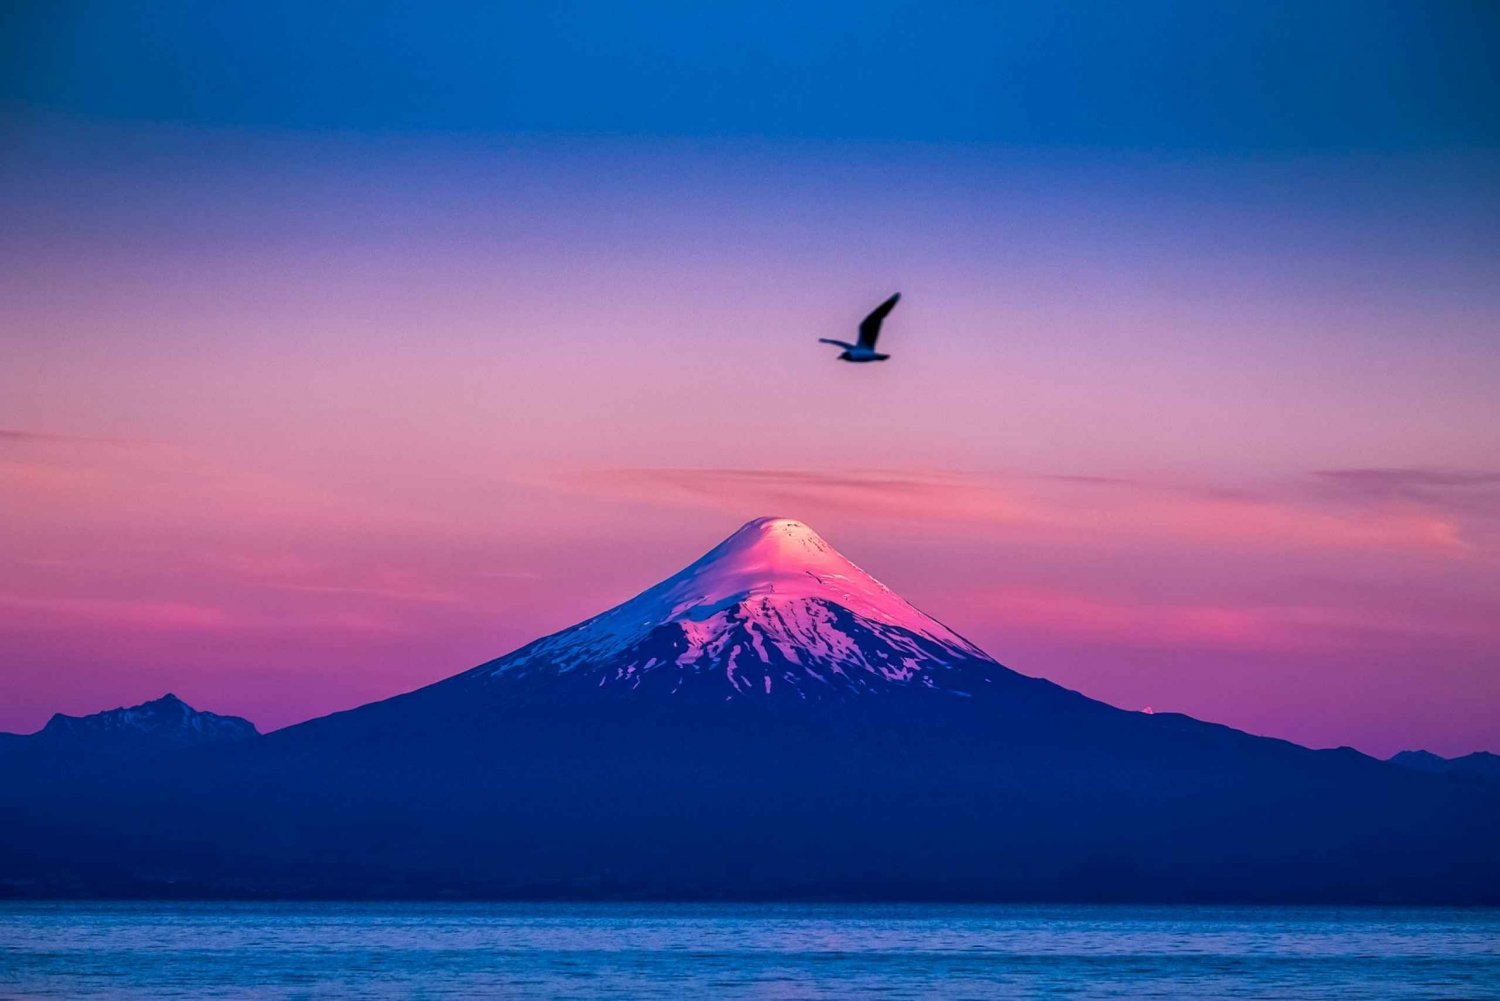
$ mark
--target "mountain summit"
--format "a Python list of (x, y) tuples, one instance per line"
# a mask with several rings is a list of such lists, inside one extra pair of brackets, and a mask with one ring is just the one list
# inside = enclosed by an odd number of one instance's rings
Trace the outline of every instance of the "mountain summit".
[(123, 744), (192, 746), (248, 740), (258, 735), (254, 725), (242, 718), (197, 710), (169, 692), (160, 698), (131, 707), (122, 707), (85, 716), (72, 716), (56, 713), (34, 738), (51, 743), (86, 746)]
[(641, 691), (710, 700), (786, 698), (806, 701), (916, 688), (963, 697), (991, 681), (990, 672), (1005, 670), (970, 642), (905, 601), (839, 553), (809, 526), (793, 519), (764, 517), (752, 520), (690, 566), (615, 608), (461, 675), (471, 683), (500, 684), (549, 681), (579, 695), (610, 695)]

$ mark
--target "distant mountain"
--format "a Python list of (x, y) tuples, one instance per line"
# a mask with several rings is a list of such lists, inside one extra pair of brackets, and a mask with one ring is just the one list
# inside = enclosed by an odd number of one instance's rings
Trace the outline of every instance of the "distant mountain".
[[(132, 707), (122, 707), (85, 716), (54, 715), (40, 732), (18, 740), (58, 748), (184, 747), (243, 741), (259, 736), (256, 727), (243, 718), (196, 710), (169, 692), (160, 698)], [(17, 746), (17, 741), (13, 739), (10, 746)]]
[(473, 669), (415, 691), (249, 740), (191, 748), (141, 767), (116, 756), (0, 755), (0, 785), (16, 815), (0, 825), (0, 891), (21, 894), (556, 898), (1500, 902), (1500, 788), (1395, 767), (1346, 749), (1320, 752), (1176, 715), (1126, 712), (1010, 670), (864, 573), (804, 524), (786, 519), (756, 519), (689, 567), (609, 611)]
[(1487, 752), (1477, 752), (1453, 758), (1445, 758), (1424, 750), (1410, 750), (1400, 752), (1387, 760), (1402, 767), (1431, 774), (1442, 774), (1455, 775), (1500, 784), (1500, 756)]

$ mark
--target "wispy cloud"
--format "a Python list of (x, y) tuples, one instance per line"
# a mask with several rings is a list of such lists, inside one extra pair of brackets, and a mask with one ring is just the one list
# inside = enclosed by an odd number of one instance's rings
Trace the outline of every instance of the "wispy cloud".
[(1358, 468), (1319, 471), (1317, 475), (1341, 483), (1378, 492), (1400, 492), (1413, 489), (1448, 488), (1463, 488), (1500, 485), (1500, 472), (1443, 470), (1408, 468)]
[[(408, 526), (430, 524), (434, 519), (422, 509), (363, 498), (356, 503), (342, 489), (312, 475), (263, 466), (234, 455), (191, 448), (164, 441), (52, 437), (26, 437), (25, 442), (52, 442), (50, 447), (0, 449), (0, 501), (44, 514), (67, 510), (76, 524), (111, 523), (206, 525), (221, 533), (233, 526), (348, 525), (356, 516), (366, 524), (378, 522)], [(92, 447), (99, 443), (124, 446), (119, 448)], [(79, 447), (60, 447), (60, 443), (73, 443)]]
[(760, 513), (795, 514), (809, 507), (880, 517), (906, 517), (918, 511), (931, 519), (1020, 523), (1041, 517), (1041, 512), (1029, 510), (1015, 498), (1009, 497), (998, 484), (956, 474), (926, 473), (851, 472), (835, 474), (784, 469), (739, 470), (706, 468), (702, 469), (619, 469), (587, 473), (580, 478), (591, 487), (645, 499), (714, 504), (727, 502), (752, 505)]
[(387, 567), (364, 567), (334, 566), (293, 553), (281, 552), (226, 552), (206, 555), (204, 562), (227, 573), (230, 578), (259, 588), (321, 595), (366, 597), (424, 604), (459, 604), (467, 602), (466, 598), (416, 570)]
[(1377, 504), (1368, 497), (1308, 497), (1307, 491), (1279, 483), (1253, 487), (1083, 475), (988, 476), (944, 473), (826, 473), (797, 470), (623, 469), (580, 476), (587, 488), (660, 503), (682, 503), (806, 517), (831, 512), (868, 519), (960, 522), (1004, 532), (1022, 530), (1060, 544), (1121, 540), (1179, 539), (1204, 544), (1243, 544), (1309, 547), (1372, 547), (1462, 550), (1458, 521), (1439, 505), (1399, 506)]
[(460, 595), (423, 586), (400, 587), (345, 584), (325, 584), (274, 582), (266, 586), (281, 590), (317, 594), (340, 595), (351, 595), (425, 604), (461, 604), (467, 600)]
[(1063, 588), (1012, 586), (979, 590), (960, 599), (973, 615), (989, 616), (1001, 630), (1018, 629), (1076, 641), (1138, 648), (1311, 651), (1367, 646), (1372, 635), (1492, 640), (1499, 634), (1491, 617), (1477, 616), (1462, 607), (1438, 616), (1394, 602), (1377, 606), (1321, 601), (1312, 593), (1271, 602), (1241, 599), (1231, 602), (1165, 600), (1148, 595), (1111, 595)]
[(125, 445), (133, 443), (128, 439), (109, 436), (92, 436), (63, 434), (22, 429), (0, 428), (0, 443), (25, 444), (67, 444), (71, 443), (86, 444)]
[(967, 602), (980, 613), (992, 616), (1002, 629), (1024, 629), (1091, 642), (1150, 647), (1166, 645), (1240, 649), (1265, 647), (1274, 636), (1273, 624), (1261, 610), (1236, 606), (1119, 600), (1081, 592), (1053, 588), (1017, 586), (979, 592), (969, 597)]
[(1319, 471), (1316, 475), (1322, 483), (1345, 495), (1377, 501), (1403, 501), (1425, 505), (1454, 508), (1472, 514), (1500, 516), (1500, 471), (1408, 468), (1351, 468)]
[(61, 624), (84, 621), (106, 625), (112, 628), (164, 632), (197, 632), (228, 634), (259, 630), (313, 629), (338, 632), (387, 633), (399, 631), (391, 622), (358, 613), (290, 616), (258, 614), (247, 611), (230, 611), (220, 607), (186, 602), (64, 597), (40, 597), (0, 593), (0, 607), (25, 612), (31, 625)]

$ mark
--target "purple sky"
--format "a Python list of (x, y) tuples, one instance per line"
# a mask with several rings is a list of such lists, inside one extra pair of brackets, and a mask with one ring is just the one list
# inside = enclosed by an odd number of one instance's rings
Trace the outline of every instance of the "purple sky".
[[(6, 659), (0, 726), (28, 731), (54, 711), (87, 712), (170, 691), (271, 728), (438, 679), (596, 612), (679, 568), (750, 517), (771, 512), (805, 519), (858, 563), (1011, 666), (1132, 709), (1150, 704), (1318, 745), (1349, 743), (1369, 751), (1500, 749), (1500, 464), (1495, 231), (1475, 221), (1496, 206), (1480, 162), (1455, 156), (1188, 162), (1143, 155), (1097, 158), (960, 147), (735, 142), (320, 137), (51, 123), (6, 163), (0, 322), (4, 329), (0, 623)], [(898, 287), (906, 296), (887, 326), (890, 365), (838, 366), (815, 338), (846, 335), (865, 309)]]
[[(175, 692), (195, 705), (276, 727), (440, 679), (604, 609), (678, 569), (755, 515), (804, 519), (854, 561), (1009, 665), (1125, 707), (1174, 710), (1318, 746), (1500, 752), (1500, 66), (1500, 14), (1491, 5), (1313, 0), (1296, 5), (791, 3), (232, 5), (63, 1), (10, 8), (0, 35), (0, 729), (35, 730), (55, 711), (84, 713)], [(818, 337), (847, 337), (866, 310), (899, 289), (882, 366), (841, 366)]]

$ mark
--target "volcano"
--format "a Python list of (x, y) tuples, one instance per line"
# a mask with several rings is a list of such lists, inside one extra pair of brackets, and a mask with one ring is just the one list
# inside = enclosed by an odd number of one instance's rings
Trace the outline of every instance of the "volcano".
[(30, 894), (370, 897), (1500, 902), (1500, 788), (1380, 762), (1349, 749), (1317, 751), (1169, 713), (1130, 713), (1008, 668), (862, 571), (801, 521), (759, 517), (680, 572), (598, 616), (431, 686), (252, 739), (179, 749), (149, 761), (36, 747), (0, 755), (11, 823), (0, 824), (0, 888)]
[(822, 700), (901, 695), (917, 688), (964, 697), (1003, 669), (975, 646), (915, 608), (846, 559), (805, 524), (786, 518), (757, 518), (689, 567), (622, 605), (460, 676), (467, 684), (511, 686), (533, 682), (574, 697), (673, 696), (685, 700)]

